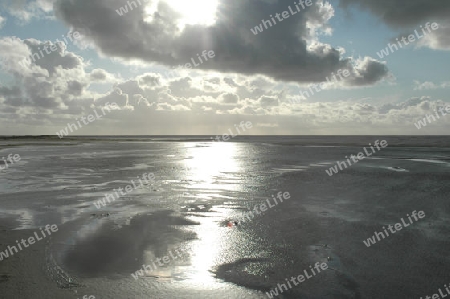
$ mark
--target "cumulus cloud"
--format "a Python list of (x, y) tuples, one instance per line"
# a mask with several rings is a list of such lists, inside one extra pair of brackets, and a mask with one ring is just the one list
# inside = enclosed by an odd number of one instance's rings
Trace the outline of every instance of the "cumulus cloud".
[(450, 81), (438, 83), (431, 82), (429, 81), (421, 82), (417, 80), (414, 80), (414, 90), (430, 90), (444, 88), (449, 88), (450, 86)]
[(278, 98), (273, 96), (272, 97), (268, 96), (262, 96), (262, 97), (258, 99), (258, 103), (263, 107), (272, 106), (278, 106)]
[[(3, 86), (1, 96), (5, 105), (27, 107), (33, 107), (47, 109), (63, 110), (74, 105), (70, 103), (76, 98), (86, 94), (86, 89), (89, 85), (89, 81), (84, 69), (85, 67), (82, 58), (70, 52), (66, 52), (63, 46), (56, 51), (46, 54), (38, 59), (34, 59), (30, 58), (33, 54), (38, 52), (41, 47), (51, 45), (51, 42), (43, 42), (33, 39), (24, 40), (14, 37), (6, 37), (0, 39), (0, 59), (2, 69), (8, 72), (13, 78), (13, 83), (10, 87)], [(84, 105), (80, 100), (79, 107)]]
[(221, 94), (219, 97), (219, 101), (224, 102), (222, 103), (235, 104), (239, 101), (239, 96), (235, 94), (229, 93), (224, 93), (226, 94)]
[[(150, 5), (157, 0), (143, 1), (144, 5), (121, 17), (114, 11), (125, 3), (118, 0), (58, 0), (54, 3), (58, 18), (66, 22), (73, 31), (83, 32), (84, 41), (108, 56), (118, 58), (122, 61), (139, 59), (145, 62), (173, 66), (186, 63), (204, 50), (213, 50), (217, 56), (200, 65), (198, 70), (177, 70), (173, 77), (154, 72), (154, 68), (146, 68), (144, 73), (134, 73), (125, 79), (102, 68), (94, 68), (78, 54), (68, 51), (64, 45), (34, 61), (30, 59), (44, 47), (52, 47), (52, 42), (12, 37), (0, 38), (0, 66), (12, 77), (12, 85), (0, 85), (0, 126), (15, 120), (23, 126), (28, 126), (25, 133), (53, 134), (58, 125), (64, 126), (75, 118), (105, 104), (115, 102), (120, 109), (107, 116), (108, 126), (92, 129), (91, 134), (210, 134), (212, 128), (228, 128), (236, 119), (249, 120), (255, 124), (254, 134), (296, 134), (303, 132), (310, 134), (347, 134), (372, 132), (401, 133), (415, 132), (414, 122), (443, 105), (443, 101), (424, 97), (380, 105), (356, 99), (346, 101), (310, 102), (298, 93), (299, 86), (322, 81), (339, 70), (348, 70), (350, 75), (336, 84), (325, 85), (325, 89), (336, 88), (348, 89), (372, 85), (392, 77), (385, 64), (370, 57), (350, 58), (345, 56), (345, 49), (320, 42), (321, 36), (334, 33), (328, 21), (334, 16), (334, 9), (328, 2), (319, 0), (310, 8), (255, 36), (249, 30), (271, 14), (284, 11), (293, 2), (286, 0), (220, 0), (216, 25), (186, 25), (182, 30), (177, 22), (179, 15), (161, 0), (152, 13), (152, 18), (145, 18), (145, 6)], [(29, 1), (34, 4), (24, 11), (35, 13), (32, 17), (18, 16), (24, 21), (52, 10), (53, 0)], [(450, 87), (450, 82), (436, 83), (414, 81), (415, 91)], [(360, 5), (378, 14), (371, 1), (342, 0), (343, 5)], [(395, 22), (387, 17), (389, 25), (403, 27), (414, 22)], [(450, 119), (441, 119), (435, 126), (448, 126)], [(100, 84), (103, 92), (94, 92), (92, 86)], [(445, 45), (440, 38), (437, 47)]]
[(105, 83), (112, 83), (117, 82), (120, 78), (117, 77), (113, 74), (108, 73), (106, 70), (102, 69), (95, 69), (90, 72), (90, 79), (92, 82)]
[[(262, 1), (258, 0), (219, 0), (216, 23), (210, 26), (200, 25), (186, 25), (182, 31), (177, 23), (180, 19), (179, 14), (162, 0), (149, 0), (120, 17), (115, 10), (124, 5), (122, 0), (83, 0), (73, 1), (61, 0), (55, 3), (56, 16), (77, 31), (88, 33), (84, 36), (104, 54), (125, 59), (136, 59), (172, 66), (188, 63), (200, 53), (211, 50), (215, 52), (215, 57), (199, 65), (199, 69), (218, 71), (224, 73), (238, 73), (246, 75), (261, 74), (280, 81), (305, 82), (317, 82), (325, 80), (326, 76), (339, 69), (346, 68), (359, 75), (355, 83), (359, 85), (372, 85), (389, 75), (385, 65), (373, 59), (364, 70), (358, 68), (357, 62), (349, 57), (344, 57), (342, 49), (318, 43), (317, 36), (321, 32), (332, 34), (328, 22), (334, 14), (333, 7), (326, 1), (318, 0), (309, 8), (255, 36), (250, 30), (271, 14), (284, 11), (292, 4), (291, 0)], [(147, 6), (155, 8), (149, 16)]]

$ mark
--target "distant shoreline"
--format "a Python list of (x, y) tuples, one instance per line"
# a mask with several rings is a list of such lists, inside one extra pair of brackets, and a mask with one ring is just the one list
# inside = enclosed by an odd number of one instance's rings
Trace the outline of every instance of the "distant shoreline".
[[(389, 142), (390, 147), (418, 147), (427, 148), (431, 147), (440, 148), (450, 148), (450, 136), (448, 135), (375, 135), (335, 135), (331, 136), (319, 135), (241, 135), (220, 144), (231, 143), (263, 143), (286, 146), (331, 147), (359, 147), (372, 141), (374, 137), (385, 139)], [(211, 139), (211, 135), (134, 135), (130, 136), (118, 135), (103, 135), (95, 136), (91, 135), (66, 137), (62, 140), (55, 135), (27, 135), (23, 136), (0, 136), (0, 147), (22, 146), (29, 145), (71, 145), (86, 142), (195, 142), (214, 143)]]

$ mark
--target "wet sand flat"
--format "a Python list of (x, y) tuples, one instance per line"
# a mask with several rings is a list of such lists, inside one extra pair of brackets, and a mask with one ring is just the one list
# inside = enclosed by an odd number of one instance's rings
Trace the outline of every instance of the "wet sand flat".
[[(23, 158), (18, 165), (1, 174), (0, 251), (21, 238), (27, 238), (46, 224), (58, 224), (59, 232), (0, 262), (0, 299), (18, 294), (19, 298), (81, 298), (85, 295), (99, 298), (267, 298), (266, 293), (293, 276), (297, 276), (318, 262), (328, 264), (327, 270), (281, 293), (277, 298), (417, 298), (433, 293), (448, 282), (450, 217), (447, 196), (449, 189), (450, 151), (438, 137), (423, 137), (417, 144), (429, 143), (429, 147), (406, 146), (399, 136), (399, 142), (360, 162), (330, 177), (325, 170), (348, 155), (357, 152), (375, 137), (350, 138), (340, 146), (324, 146), (329, 140), (315, 143), (310, 140), (270, 137), (226, 143), (191, 141), (144, 141), (137, 139), (132, 143), (82, 139), (69, 145), (28, 145), (8, 147), (1, 151), (18, 153)], [(367, 247), (363, 242), (390, 224), (394, 224), (413, 211), (425, 211), (425, 218)], [(98, 209), (94, 203), (105, 195), (128, 185), (130, 180), (151, 172), (155, 174), (155, 181), (128, 192)], [(266, 203), (280, 192), (289, 192), (290, 198), (271, 206)], [(242, 217), (265, 203), (267, 207), (244, 222)], [(156, 265), (136, 278), (132, 277), (145, 265)], [(180, 255), (169, 254), (180, 249)]]

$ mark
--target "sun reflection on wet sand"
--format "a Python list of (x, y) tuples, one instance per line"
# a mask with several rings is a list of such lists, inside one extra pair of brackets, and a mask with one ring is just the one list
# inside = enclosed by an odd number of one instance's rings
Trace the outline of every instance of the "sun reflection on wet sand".
[[(192, 254), (190, 258), (190, 267), (187, 268), (186, 278), (190, 285), (200, 289), (216, 289), (221, 281), (216, 279), (211, 271), (216, 266), (220, 263), (221, 255), (227, 249), (226, 238), (226, 234), (230, 232), (227, 227), (221, 223), (228, 217), (226, 209), (221, 209), (217, 206), (214, 206), (214, 200), (221, 199), (225, 199), (220, 196), (206, 199), (200, 193), (197, 197), (198, 204), (207, 203), (210, 208), (203, 209), (187, 218), (200, 224), (192, 227), (198, 239), (192, 242)], [(184, 160), (184, 164), (187, 170), (186, 177), (191, 180), (190, 188), (205, 190), (206, 195), (210, 195), (212, 190), (219, 195), (222, 191), (240, 191), (241, 187), (237, 184), (233, 185), (233, 179), (238, 180), (235, 174), (241, 172), (241, 166), (239, 162), (236, 158), (238, 153), (238, 144), (221, 142), (223, 143), (200, 144), (187, 149), (186, 156), (191, 158)]]
[(234, 188), (229, 187), (232, 184), (224, 184), (219, 182), (233, 178), (232, 173), (237, 173), (241, 171), (241, 166), (236, 158), (238, 149), (238, 144), (232, 143), (222, 143), (213, 143), (205, 145), (196, 144), (196, 147), (187, 148), (186, 155), (189, 159), (184, 159), (184, 166), (187, 170), (186, 174), (187, 178), (193, 182), (189, 187), (209, 190), (212, 189), (224, 189), (232, 191), (236, 191), (238, 187)]

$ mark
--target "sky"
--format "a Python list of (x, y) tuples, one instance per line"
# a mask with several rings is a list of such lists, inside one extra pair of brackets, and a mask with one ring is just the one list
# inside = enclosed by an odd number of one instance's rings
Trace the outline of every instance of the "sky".
[[(444, 0), (129, 0), (0, 0), (0, 135), (54, 135), (65, 129), (71, 135), (213, 135), (227, 133), (243, 121), (252, 123), (252, 127), (241, 134), (261, 135), (447, 135), (450, 122), (443, 109), (449, 105), (450, 72), (450, 1)], [(427, 125), (418, 129), (417, 122), (428, 116)], [(440, 117), (430, 118), (438, 111)]]

